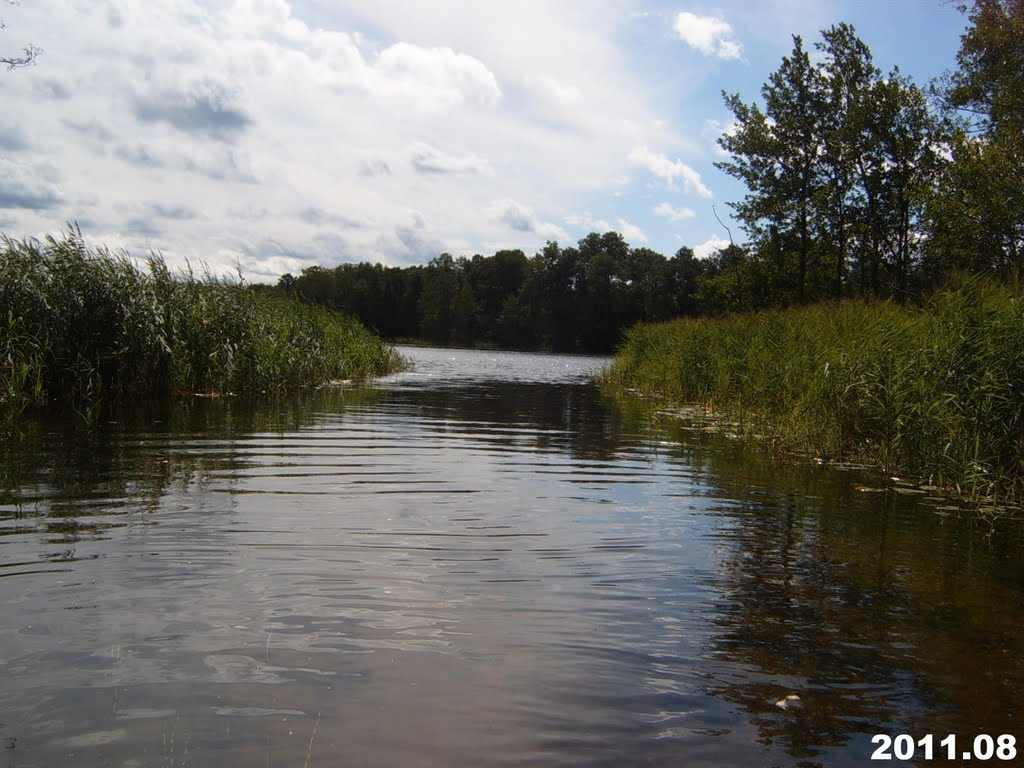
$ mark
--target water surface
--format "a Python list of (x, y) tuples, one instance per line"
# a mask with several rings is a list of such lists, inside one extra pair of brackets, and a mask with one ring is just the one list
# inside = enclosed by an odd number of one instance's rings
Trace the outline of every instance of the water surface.
[[(361, 388), (337, 387), (285, 397), (138, 404), (86, 429), (70, 417), (29, 420), (4, 447), (0, 526), (0, 765), (233, 766), (477, 766), (526, 765), (848, 766), (869, 764), (874, 733), (958, 734), (966, 745), (977, 733), (1023, 735), (1020, 712), (1024, 687), (1024, 574), (1021, 541), (1010, 532), (971, 525), (915, 494), (859, 491), (871, 479), (816, 468), (777, 466), (719, 436), (616, 405), (590, 382), (602, 358), (410, 349), (416, 369)], [(787, 694), (800, 696), (799, 707), (776, 706)]]

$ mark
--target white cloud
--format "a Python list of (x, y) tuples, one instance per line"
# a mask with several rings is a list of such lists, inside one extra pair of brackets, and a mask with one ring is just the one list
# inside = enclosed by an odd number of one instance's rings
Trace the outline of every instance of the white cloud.
[(698, 172), (691, 167), (679, 160), (670, 160), (667, 156), (652, 151), (646, 146), (638, 146), (631, 151), (628, 158), (631, 162), (645, 167), (658, 177), (664, 180), (671, 189), (677, 189), (676, 183), (677, 179), (681, 181), (683, 189), (686, 193), (693, 194), (706, 198), (712, 197), (712, 193), (703, 182)]
[[(250, 278), (274, 279), (273, 271), (356, 259), (406, 265), (438, 254), (486, 252), (483, 246), (539, 248), (547, 238), (568, 242), (577, 231), (563, 221), (566, 210), (606, 204), (618, 192), (603, 227), (644, 243), (654, 218), (649, 204), (634, 201), (630, 146), (685, 146), (647, 73), (632, 66), (621, 34), (627, 13), (573, 1), (556, 4), (535, 0), (503, 5), (464, 0), (429, 5), (415, 0), (300, 2), (253, 0), (211, 3), (194, 0), (38, 0), (5, 13), (9, 30), (47, 50), (38, 65), (3, 80), (6, 121), (0, 121), (0, 212), (5, 232), (18, 238), (58, 231), (65, 221), (80, 220), (87, 239), (140, 254), (158, 248), (173, 266), (206, 261), (214, 271), (232, 272), (240, 263)], [(672, 183), (691, 185), (684, 173)]]
[(487, 160), (472, 154), (459, 156), (447, 154), (428, 144), (421, 142), (416, 142), (408, 148), (409, 161), (413, 169), (419, 174), (480, 174), (493, 172)]
[(688, 207), (675, 208), (669, 202), (663, 202), (653, 209), (655, 214), (671, 221), (685, 221), (696, 217), (696, 212)]
[(722, 19), (710, 16), (701, 16), (688, 12), (682, 12), (677, 15), (674, 26), (679, 37), (691, 47), (707, 56), (714, 56), (721, 59), (738, 59), (742, 57), (742, 46), (735, 38), (732, 27)]
[(385, 231), (377, 237), (376, 246), (389, 261), (404, 263), (425, 263), (448, 249), (443, 240), (435, 234), (433, 228), (429, 227), (423, 214), (416, 210), (409, 210), (405, 220), (395, 224), (390, 231)]
[(707, 240), (693, 248), (695, 256), (702, 259), (707, 258), (713, 255), (717, 252), (727, 247), (732, 243), (728, 240), (716, 235), (711, 235)]
[(616, 221), (617, 225), (616, 229), (621, 233), (626, 241), (635, 243), (640, 242), (644, 243), (648, 242), (648, 238), (645, 232), (639, 227), (621, 218)]
[(491, 220), (505, 225), (516, 231), (527, 232), (533, 231), (535, 227), (535, 221), (532, 211), (527, 207), (514, 200), (506, 198), (506, 199), (496, 201), (488, 208)]
[(537, 77), (524, 76), (523, 81), (526, 86), (534, 90), (537, 95), (542, 97), (549, 101), (552, 105), (562, 107), (572, 107), (580, 105), (586, 99), (579, 87), (570, 83), (564, 83), (549, 75), (542, 75)]
[(306, 25), (292, 15), (290, 4), (285, 0), (235, 0), (229, 12), (238, 33), (244, 32), (251, 35), (274, 37), (293, 42), (306, 42), (311, 32)]
[(489, 220), (515, 231), (525, 233), (535, 233), (546, 240), (565, 241), (569, 240), (569, 234), (562, 228), (554, 223), (538, 221), (531, 208), (511, 198), (504, 198), (493, 201), (487, 209)]
[(40, 178), (41, 172), (46, 173), (37, 161), (15, 161), (0, 157), (0, 210), (8, 208), (38, 211), (56, 209), (61, 205), (63, 196), (61, 190), (54, 185), (43, 182)]
[(589, 212), (584, 212), (580, 213), (576, 213), (566, 216), (565, 221), (567, 224), (579, 230), (596, 231), (604, 232), (611, 230), (611, 225), (605, 220), (601, 219), (597, 219)]
[(575, 228), (584, 235), (594, 232), (601, 234), (611, 231), (619, 232), (628, 241), (648, 242), (648, 237), (642, 228), (622, 218), (617, 218), (614, 224), (604, 219), (596, 218), (588, 211), (583, 213), (572, 214), (565, 219), (566, 223)]
[(385, 49), (377, 59), (376, 68), (380, 73), (419, 89), (431, 90), (443, 98), (456, 102), (468, 102), (494, 106), (501, 100), (502, 94), (495, 77), (481, 61), (464, 53), (458, 53), (447, 47), (425, 48), (405, 42), (400, 42)]
[(243, 107), (238, 104), (240, 87), (206, 75), (192, 78), (191, 82), (163, 90), (156, 90), (148, 83), (143, 91), (134, 97), (132, 110), (136, 118), (145, 123), (163, 122), (186, 134), (223, 140), (228, 140), (247, 128), (252, 121)]

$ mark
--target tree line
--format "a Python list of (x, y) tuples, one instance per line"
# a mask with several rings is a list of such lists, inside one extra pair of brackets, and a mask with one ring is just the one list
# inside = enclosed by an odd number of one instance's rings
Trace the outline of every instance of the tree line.
[(445, 252), (426, 264), (400, 268), (368, 263), (342, 264), (333, 268), (309, 267), (298, 276), (284, 275), (277, 289), (297, 293), (307, 299), (349, 312), (389, 339), (419, 339), (442, 345), (476, 345), (561, 351), (612, 351), (620, 340), (622, 330), (640, 321), (657, 321), (704, 312), (698, 289), (702, 276), (710, 273), (718, 259), (699, 260), (690, 248), (681, 248), (670, 260), (649, 248), (631, 248), (619, 232), (591, 233), (572, 248), (550, 242), (538, 253), (529, 258), (520, 250), (501, 250), (491, 256), (455, 257)]
[(718, 167), (746, 184), (746, 197), (730, 205), (747, 238), (701, 260), (687, 247), (668, 258), (647, 248), (631, 248), (618, 232), (592, 233), (570, 248), (551, 242), (531, 257), (516, 249), (468, 258), (442, 254), (428, 264), (396, 269), (369, 263), (307, 268), (297, 277), (283, 275), (277, 288), (353, 313), (387, 338), (417, 338), (440, 344), (475, 344), (568, 351), (608, 351), (616, 347), (624, 330), (637, 322), (788, 306), (854, 297), (914, 301), (958, 272), (983, 273), (1011, 280), (1020, 275), (1024, 253), (1024, 4), (1019, 0), (977, 0), (960, 8), (970, 19), (952, 72), (923, 89), (895, 68), (884, 75), (851, 25), (842, 22), (823, 31), (814, 56), (799, 37), (761, 89), (761, 102), (746, 103), (739, 94), (722, 93), (734, 123), (718, 142), (730, 155)]

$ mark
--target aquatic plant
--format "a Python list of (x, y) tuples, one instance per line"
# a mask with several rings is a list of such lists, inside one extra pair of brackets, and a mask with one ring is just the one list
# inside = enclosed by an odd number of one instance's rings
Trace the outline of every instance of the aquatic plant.
[(855, 461), (892, 473), (908, 474), (959, 493), (964, 498), (1020, 502), (1024, 493), (1024, 293), (1019, 286), (1002, 286), (977, 278), (966, 278), (935, 293), (920, 306), (858, 301), (633, 327), (603, 381), (678, 404), (696, 404), (726, 414), (769, 436), (780, 449), (808, 452), (827, 460)]
[(351, 317), (294, 299), (265, 295), (244, 284), (206, 274), (172, 272), (160, 255), (150, 255), (142, 269), (128, 254), (88, 248), (77, 229), (58, 238), (17, 241), (4, 237), (0, 244), (0, 413), (10, 417), (27, 407), (58, 399), (88, 409), (104, 398), (145, 395), (255, 391), (313, 385), (337, 379), (357, 379), (389, 372), (402, 366), (398, 354)]

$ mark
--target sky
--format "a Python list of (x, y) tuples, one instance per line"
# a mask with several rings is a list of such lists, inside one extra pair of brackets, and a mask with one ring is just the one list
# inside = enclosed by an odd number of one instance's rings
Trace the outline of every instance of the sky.
[(89, 242), (142, 257), (160, 251), (173, 267), (204, 264), (217, 273), (241, 272), (249, 282), (271, 282), (309, 266), (368, 261), (394, 266), (424, 264), (444, 251), (459, 257), (517, 247), (532, 255), (551, 239), (570, 246), (592, 231), (618, 230), (633, 247), (647, 246), (669, 257), (684, 245), (705, 256), (744, 234), (730, 217), (729, 203), (743, 198), (744, 188), (714, 165), (725, 158), (716, 140), (730, 125), (722, 90), (752, 103), (799, 33), (810, 49), (823, 29), (842, 21), (852, 23), (884, 72), (897, 66), (921, 86), (953, 66), (966, 20), (950, 0), (656, 0), (97, 0), (0, 1), (0, 55), (11, 56), (30, 43), (45, 50), (33, 67), (0, 72), (0, 232), (16, 239), (57, 235), (75, 221)]

